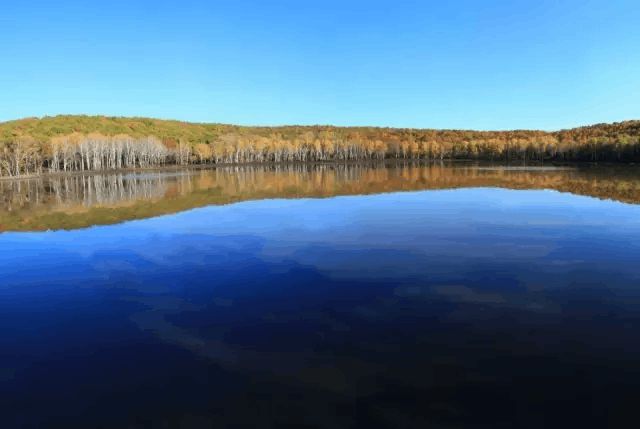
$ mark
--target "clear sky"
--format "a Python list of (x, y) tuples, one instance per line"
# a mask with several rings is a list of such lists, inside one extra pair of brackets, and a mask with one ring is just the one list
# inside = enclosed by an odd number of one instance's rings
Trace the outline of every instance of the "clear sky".
[(6, 0), (0, 10), (0, 120), (67, 113), (173, 118), (191, 121), (270, 125), (289, 124), (369, 125), (430, 128), (509, 129), (520, 128), (557, 129), (593, 123), (640, 118), (640, 0), (573, 0), (333, 1), (257, 1), (61, 0), (55, 1)]

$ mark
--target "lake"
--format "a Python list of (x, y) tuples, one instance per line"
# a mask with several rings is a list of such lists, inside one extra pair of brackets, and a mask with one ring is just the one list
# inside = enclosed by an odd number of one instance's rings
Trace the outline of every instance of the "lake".
[(640, 167), (537, 167), (460, 164), (446, 165), (303, 165), (136, 172), (117, 174), (55, 176), (0, 182), (0, 363), (0, 414), (3, 428), (206, 428), (217, 427), (402, 428), (623, 426), (635, 414), (640, 375)]

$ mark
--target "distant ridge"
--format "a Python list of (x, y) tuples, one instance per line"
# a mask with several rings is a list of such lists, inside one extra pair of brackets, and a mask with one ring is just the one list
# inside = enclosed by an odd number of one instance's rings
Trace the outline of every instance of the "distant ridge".
[(640, 120), (633, 120), (608, 124), (598, 124), (551, 132), (532, 130), (494, 131), (416, 129), (403, 128), (315, 126), (248, 126), (196, 123), (148, 118), (71, 115), (21, 119), (0, 123), (0, 175), (14, 176), (40, 174), (47, 171), (94, 171), (149, 167), (168, 164), (211, 164), (285, 162), (316, 162), (397, 159), (441, 160), (448, 159), (480, 159), (498, 161), (536, 161), (640, 162)]
[(0, 139), (5, 139), (17, 133), (35, 137), (46, 138), (67, 133), (78, 132), (84, 133), (101, 132), (108, 135), (128, 132), (152, 134), (189, 134), (187, 128), (196, 133), (213, 133), (223, 131), (244, 131), (253, 130), (262, 132), (283, 130), (300, 129), (378, 130), (455, 132), (468, 133), (535, 133), (556, 134), (582, 130), (595, 130), (609, 132), (617, 130), (627, 130), (631, 132), (640, 133), (640, 120), (628, 120), (609, 123), (597, 123), (551, 131), (538, 130), (534, 129), (490, 130), (457, 129), (451, 128), (415, 128), (372, 126), (336, 126), (332, 124), (256, 126), (184, 121), (172, 119), (160, 119), (145, 117), (106, 116), (102, 115), (56, 115), (55, 116), (29, 117), (5, 121), (0, 121)]

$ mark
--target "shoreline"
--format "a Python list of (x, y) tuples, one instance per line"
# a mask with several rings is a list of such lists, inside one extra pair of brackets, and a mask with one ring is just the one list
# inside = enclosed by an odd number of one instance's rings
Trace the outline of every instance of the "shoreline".
[(395, 166), (400, 164), (419, 165), (451, 165), (472, 164), (481, 168), (493, 166), (506, 168), (512, 170), (528, 169), (534, 167), (546, 167), (550, 168), (565, 167), (575, 168), (580, 167), (594, 167), (625, 168), (638, 166), (633, 162), (619, 162), (551, 161), (547, 162), (535, 161), (525, 162), (521, 161), (515, 162), (509, 162), (497, 160), (457, 159), (429, 160), (425, 159), (386, 159), (382, 160), (341, 160), (304, 162), (300, 161), (266, 162), (191, 164), (182, 165), (176, 164), (148, 167), (97, 170), (45, 172), (41, 174), (36, 174), (16, 176), (0, 176), (0, 181), (24, 181), (51, 178), (85, 176), (154, 172), (161, 173), (165, 172), (195, 170), (211, 170), (219, 168), (242, 167), (308, 166), (327, 166), (350, 165), (377, 166)]

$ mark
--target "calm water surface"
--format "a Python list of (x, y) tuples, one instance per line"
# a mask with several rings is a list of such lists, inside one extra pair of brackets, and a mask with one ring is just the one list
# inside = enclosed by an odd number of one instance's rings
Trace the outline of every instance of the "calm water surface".
[(121, 428), (304, 427), (531, 427), (621, 426), (636, 411), (640, 378), (640, 204), (640, 174), (633, 169), (507, 169), (495, 167), (319, 167), (245, 168), (119, 175), (79, 176), (1, 183), (0, 241), (0, 427)]

